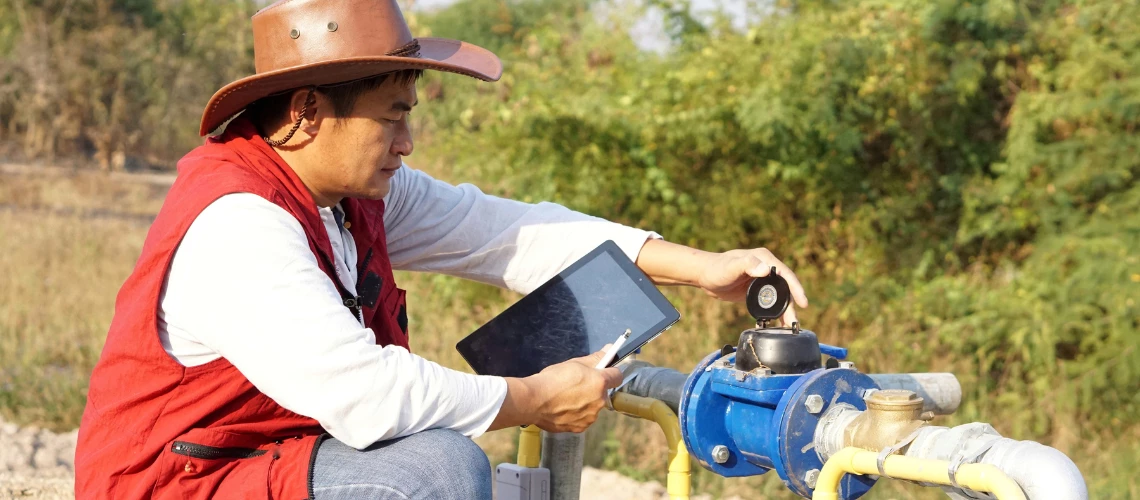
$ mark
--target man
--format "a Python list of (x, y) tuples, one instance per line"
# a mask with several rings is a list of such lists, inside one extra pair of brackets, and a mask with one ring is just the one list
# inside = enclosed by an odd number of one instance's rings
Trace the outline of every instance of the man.
[(243, 110), (222, 132), (179, 162), (179, 175), (150, 231), (137, 266), (121, 290), (103, 354), (93, 373), (76, 456), (76, 491), (79, 498), (490, 498), (488, 459), (469, 438), (490, 430), (529, 424), (551, 431), (584, 431), (596, 418), (608, 389), (621, 382), (617, 369), (594, 370), (595, 356), (564, 362), (524, 379), (477, 376), (450, 370), (410, 353), (404, 292), (394, 284), (392, 268), (446, 273), (527, 292), (606, 239), (613, 239), (656, 283), (699, 286), (721, 300), (742, 300), (749, 278), (766, 274), (773, 265), (788, 279), (798, 304), (807, 306), (802, 288), (790, 270), (764, 249), (712, 254), (665, 242), (655, 234), (614, 224), (547, 203), (531, 205), (485, 195), (471, 185), (451, 186), (402, 165), (414, 148), (407, 118), (416, 103), (415, 80), (423, 69), (450, 71), (494, 82), (502, 74), (499, 60), (488, 51), (456, 40), (413, 39), (394, 0), (283, 0), (253, 16), (257, 74), (225, 86), (210, 100), (201, 122), (203, 136)]

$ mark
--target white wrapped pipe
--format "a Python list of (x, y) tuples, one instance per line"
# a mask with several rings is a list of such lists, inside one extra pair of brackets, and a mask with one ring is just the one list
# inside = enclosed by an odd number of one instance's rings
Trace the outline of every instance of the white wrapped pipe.
[[(1081, 473), (1072, 460), (1059, 450), (1031, 441), (1019, 441), (1002, 437), (987, 423), (971, 423), (952, 428), (940, 427), (928, 427), (922, 430), (905, 452), (906, 456), (953, 461), (962, 457), (967, 458), (966, 463), (982, 463), (996, 466), (1017, 483), (1024, 491), (1028, 500), (1088, 500), (1087, 487)], [(965, 500), (970, 498), (960, 490), (945, 488), (951, 498)]]

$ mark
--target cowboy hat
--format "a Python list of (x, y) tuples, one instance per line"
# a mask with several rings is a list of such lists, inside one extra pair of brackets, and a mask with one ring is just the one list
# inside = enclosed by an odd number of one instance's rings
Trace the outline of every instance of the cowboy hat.
[(258, 99), (300, 87), (340, 83), (405, 69), (432, 69), (462, 74), (488, 81), (497, 81), (502, 73), (502, 65), (496, 55), (486, 49), (461, 41), (438, 38), (413, 38), (395, 0), (280, 0), (252, 16), (254, 38), (255, 74), (230, 83), (214, 94), (204, 110), (199, 135), (206, 135)]

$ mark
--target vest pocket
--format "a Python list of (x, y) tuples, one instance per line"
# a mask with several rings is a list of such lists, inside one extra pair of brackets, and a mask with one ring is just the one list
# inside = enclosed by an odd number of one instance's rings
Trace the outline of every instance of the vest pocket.
[(240, 459), (257, 457), (265, 454), (266, 450), (248, 448), (232, 447), (216, 447), (181, 441), (173, 441), (170, 451), (173, 453), (193, 458), (213, 460), (214, 459)]
[(199, 444), (199, 440), (220, 444), (232, 444), (226, 441), (216, 441), (208, 436), (198, 435), (198, 439), (172, 441), (166, 445), (160, 458), (162, 472), (157, 479), (152, 497), (157, 499), (204, 500), (214, 498), (274, 498), (270, 482), (270, 471), (275, 461), (273, 455), (279, 455), (272, 446), (265, 449), (237, 446), (214, 446)]

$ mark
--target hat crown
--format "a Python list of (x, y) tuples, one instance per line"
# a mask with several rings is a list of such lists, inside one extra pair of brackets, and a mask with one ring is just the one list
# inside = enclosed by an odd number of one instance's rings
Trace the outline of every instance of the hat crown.
[(356, 57), (369, 57), (382, 56), (405, 46), (414, 40), (396, 0), (282, 0), (257, 12), (252, 18), (254, 41), (255, 69), (258, 74), (314, 63)]

